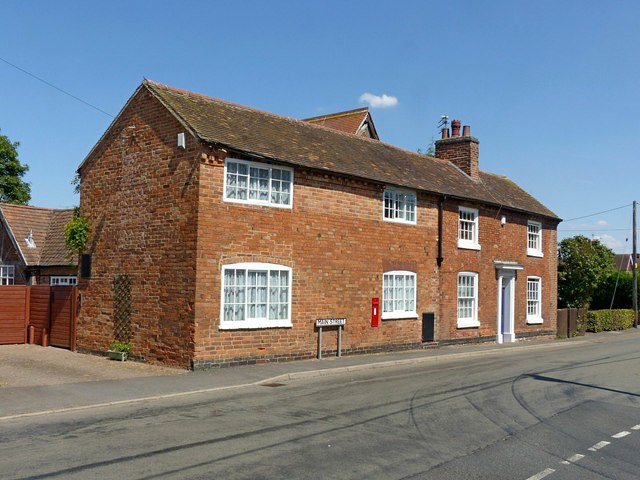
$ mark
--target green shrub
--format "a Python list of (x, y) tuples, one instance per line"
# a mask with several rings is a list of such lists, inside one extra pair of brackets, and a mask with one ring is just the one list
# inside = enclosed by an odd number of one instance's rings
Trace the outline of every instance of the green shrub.
[(121, 352), (130, 353), (130, 352), (132, 348), (132, 344), (128, 342), (126, 342), (114, 340), (111, 344), (111, 350), (117, 352)]
[(598, 333), (604, 331), (614, 331), (627, 329), (632, 327), (634, 322), (634, 314), (633, 310), (625, 309), (621, 309), (617, 310), (599, 310), (589, 311), (587, 315), (587, 331)]
[(76, 213), (71, 220), (65, 226), (64, 234), (65, 238), (65, 245), (70, 254), (82, 254), (88, 241), (91, 231), (91, 227), (89, 221), (85, 218)]
[[(616, 309), (628, 309), (632, 308), (633, 282), (633, 276), (631, 272), (614, 272), (602, 281), (594, 293), (590, 306), (593, 310), (607, 309), (611, 308)], [(640, 284), (638, 290), (640, 293)]]

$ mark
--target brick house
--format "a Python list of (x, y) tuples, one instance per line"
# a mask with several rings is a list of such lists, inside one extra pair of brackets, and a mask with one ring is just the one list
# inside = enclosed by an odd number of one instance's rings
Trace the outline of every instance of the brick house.
[[(344, 354), (419, 347), (426, 341), (515, 341), (518, 337), (556, 335), (556, 231), (560, 218), (505, 177), (478, 170), (478, 142), (466, 127), (461, 137), (458, 123), (436, 143), (436, 159), (380, 142), (367, 110), (345, 127), (334, 119), (302, 121), (267, 113), (144, 80), (78, 169), (81, 177), (81, 211), (94, 228), (85, 257), (91, 259), (91, 269), (78, 281), (83, 300), (78, 322), (78, 348), (101, 351), (124, 329), (134, 345), (134, 353), (151, 361), (193, 368), (315, 357), (318, 337), (315, 321), (320, 318), (347, 318), (341, 344)], [(336, 350), (336, 330), (327, 329), (323, 336), (323, 352)], [(372, 325), (372, 302), (379, 298), (382, 316), (377, 327)]]
[(74, 209), (55, 209), (0, 203), (0, 285), (34, 285), (38, 284), (65, 285), (75, 285), (77, 280), (77, 266), (70, 258), (65, 246), (64, 235), (64, 227), (73, 217)]

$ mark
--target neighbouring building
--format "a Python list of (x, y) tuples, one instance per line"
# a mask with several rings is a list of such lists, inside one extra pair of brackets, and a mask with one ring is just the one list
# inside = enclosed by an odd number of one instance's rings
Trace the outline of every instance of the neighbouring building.
[(64, 230), (65, 226), (73, 217), (74, 209), (55, 209), (0, 203), (0, 285), (34, 285), (38, 284), (55, 285), (75, 285), (77, 281), (77, 267), (75, 258), (71, 257), (65, 247)]
[[(616, 269), (629, 272), (633, 271), (633, 254), (615, 254), (614, 260), (614, 264)], [(636, 254), (636, 266), (639, 262), (640, 258), (640, 254)]]
[[(420, 347), (425, 342), (493, 341), (510, 342), (523, 337), (556, 335), (556, 231), (560, 218), (506, 177), (479, 170), (479, 141), (455, 120), (436, 143), (436, 158), (412, 152), (381, 142), (366, 108), (299, 121), (144, 80), (78, 169), (81, 179), (81, 213), (89, 219), (93, 228), (78, 285), (83, 299), (78, 321), (78, 348), (104, 352), (113, 338), (131, 339), (134, 354), (152, 361), (192, 368), (265, 362), (314, 357), (318, 349), (317, 318), (347, 318), (341, 339), (344, 354)], [(336, 352), (337, 329), (324, 329), (322, 348), (325, 353)], [(379, 320), (372, 314), (377, 301), (381, 312)]]

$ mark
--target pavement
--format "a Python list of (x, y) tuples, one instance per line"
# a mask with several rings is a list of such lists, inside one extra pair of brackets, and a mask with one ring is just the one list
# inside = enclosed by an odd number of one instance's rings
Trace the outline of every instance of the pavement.
[(623, 335), (640, 335), (638, 330), (631, 329), (623, 332), (611, 332), (564, 340), (521, 340), (515, 343), (500, 345), (492, 343), (450, 346), (380, 354), (327, 357), (320, 359), (216, 369), (192, 372), (133, 362), (115, 362), (103, 357), (81, 354), (51, 347), (45, 348), (32, 345), (16, 345), (0, 346), (0, 422), (23, 417), (49, 415), (60, 412), (147, 401), (288, 381), (369, 369), (418, 364), (430, 364), (447, 361), (464, 360), (474, 356), (507, 355), (539, 349), (575, 348), (592, 342), (605, 341), (608, 336)]

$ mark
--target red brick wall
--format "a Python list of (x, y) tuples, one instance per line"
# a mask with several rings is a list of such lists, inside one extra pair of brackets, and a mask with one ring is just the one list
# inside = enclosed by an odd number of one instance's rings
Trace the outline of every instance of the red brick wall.
[(14, 280), (14, 285), (24, 285), (27, 283), (23, 263), (8, 233), (5, 228), (4, 223), (0, 220), (0, 264), (7, 265), (14, 265), (15, 269), (14, 270), (15, 275)]
[[(295, 170), (293, 210), (223, 202), (223, 162), (202, 166), (199, 215), (198, 284), (196, 307), (196, 362), (220, 363), (226, 359), (275, 358), (291, 355), (302, 357), (315, 355), (317, 350), (317, 332), (314, 327), (315, 319), (329, 317), (347, 317), (341, 346), (347, 351), (364, 351), (420, 343), (422, 334), (420, 319), (382, 320), (378, 328), (371, 328), (371, 299), (376, 296), (382, 300), (382, 277), (385, 270), (407, 268), (417, 273), (417, 312), (434, 312), (437, 308), (438, 283), (435, 268), (437, 225), (437, 210), (434, 199), (418, 194), (417, 226), (382, 221), (382, 201), (383, 187), (329, 175), (300, 170)], [(221, 271), (222, 265), (247, 261), (277, 263), (293, 268), (292, 313), (293, 327), (237, 331), (219, 330), (220, 318)], [(336, 349), (336, 330), (324, 329), (323, 349)]]
[(90, 219), (92, 233), (87, 252), (92, 254), (92, 274), (90, 279), (78, 279), (83, 301), (78, 321), (78, 348), (105, 351), (115, 336), (113, 316), (114, 303), (113, 284), (114, 276), (125, 274), (131, 277), (132, 311), (131, 317), (133, 353), (153, 361), (188, 367), (193, 353), (195, 281), (195, 246), (197, 226), (199, 144), (187, 134), (187, 150), (177, 149), (177, 134), (186, 130), (143, 88), (123, 111), (81, 169), (81, 213)]
[[(516, 335), (555, 331), (557, 312), (557, 255), (556, 224), (534, 216), (459, 202), (447, 199), (444, 216), (443, 233), (443, 261), (441, 271), (441, 303), (440, 320), (437, 324), (438, 339), (465, 338), (491, 336), (497, 335), (498, 293), (498, 281), (494, 261), (514, 261), (525, 267), (518, 271), (515, 286), (515, 329)], [(479, 290), (478, 309), (479, 328), (457, 328), (457, 276), (460, 271), (469, 271), (478, 273)], [(458, 248), (458, 205), (479, 209), (479, 237), (480, 251)], [(542, 277), (542, 315), (544, 323), (540, 325), (526, 325), (526, 284), (528, 275)], [(542, 246), (544, 258), (527, 256), (527, 220), (542, 222), (543, 229)], [(506, 216), (506, 224), (501, 225), (501, 215)]]

